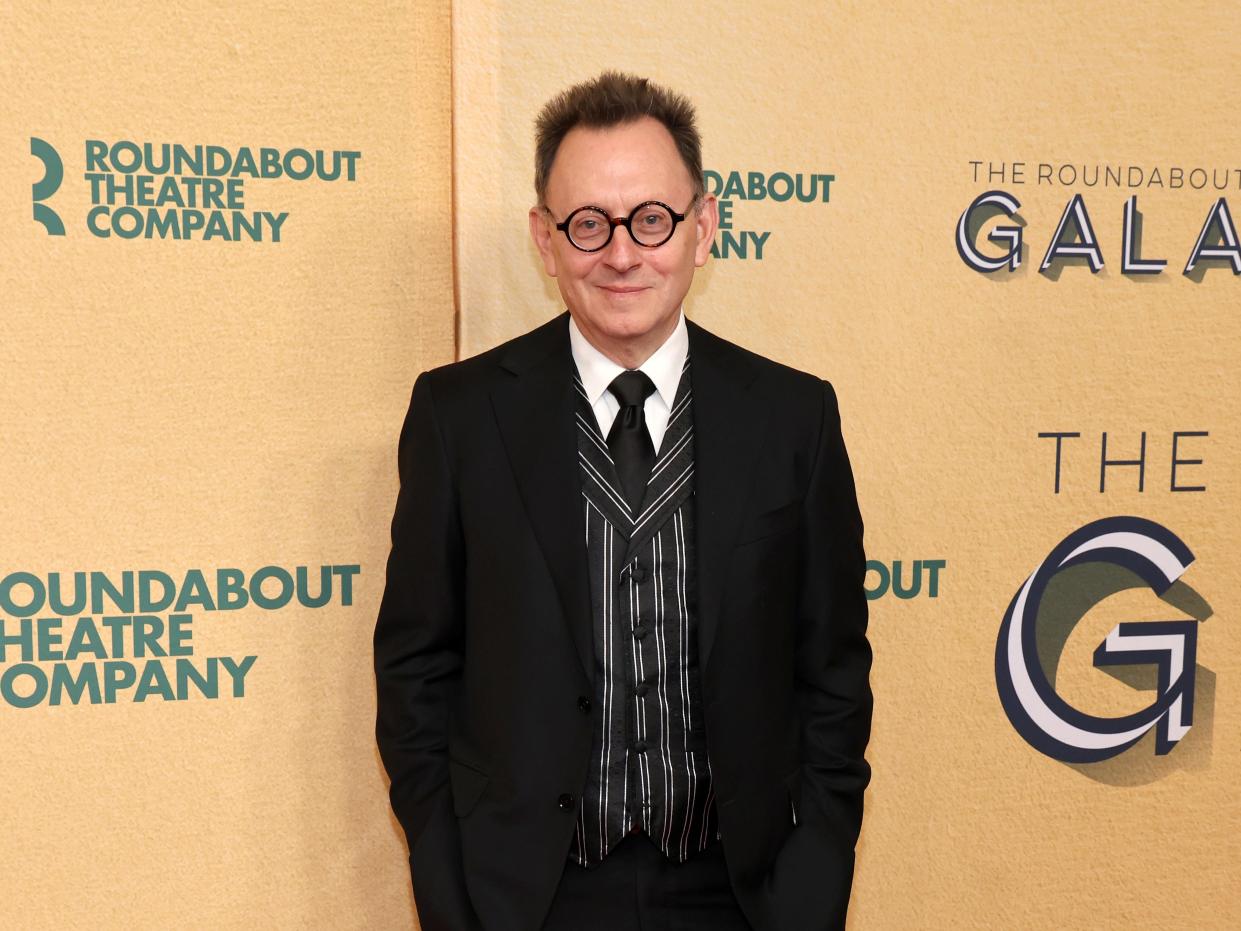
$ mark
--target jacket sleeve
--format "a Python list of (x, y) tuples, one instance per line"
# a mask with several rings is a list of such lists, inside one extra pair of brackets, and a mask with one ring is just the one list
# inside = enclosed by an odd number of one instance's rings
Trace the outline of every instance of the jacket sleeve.
[(374, 635), (374, 656), (377, 691), (377, 746), (391, 783), (390, 804), (407, 837), (416, 905), (423, 931), (480, 928), (466, 890), (457, 822), (453, 813), (448, 762), (449, 721), (460, 691), (464, 644), (464, 552), (455, 485), (435, 408), (430, 376), (425, 372), (417, 378), (397, 449), (400, 487), (391, 528), (392, 541), (385, 586)]
[[(802, 790), (796, 825), (789, 835), (770, 876), (773, 907), (784, 916), (820, 915), (823, 929), (844, 927), (852, 880), (855, 846), (861, 827), (864, 791), (871, 775), (864, 754), (870, 735), (872, 696), (869, 681), (871, 650), (866, 636), (868, 610), (864, 587), (863, 523), (858, 507), (853, 476), (843, 439), (835, 392), (829, 382), (823, 382), (821, 428), (805, 501), (806, 509), (799, 567), (800, 582), (796, 660), (796, 692), (801, 725)], [(778, 927), (804, 926), (778, 923)]]

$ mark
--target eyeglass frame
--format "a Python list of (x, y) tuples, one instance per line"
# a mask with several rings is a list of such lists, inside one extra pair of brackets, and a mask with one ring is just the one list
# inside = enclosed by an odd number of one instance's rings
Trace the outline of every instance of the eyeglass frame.
[[(563, 232), (570, 244), (579, 251), (590, 254), (603, 250), (611, 243), (616, 227), (623, 226), (635, 244), (643, 248), (653, 249), (663, 246), (674, 236), (679, 223), (683, 222), (699, 200), (701, 195), (696, 192), (684, 212), (677, 212), (669, 204), (653, 199), (641, 202), (632, 209), (627, 217), (612, 217), (602, 208), (595, 205), (586, 205), (576, 208), (567, 215), (564, 221), (556, 223), (550, 209), (544, 205), (543, 208), (551, 218), (556, 229)], [(667, 237), (658, 243), (650, 244), (640, 242), (634, 234), (631, 223), (643, 206), (656, 205), (666, 210), (672, 218), (672, 227)], [(599, 246), (593, 249), (587, 249), (577, 244), (569, 234), (568, 227), (571, 220), (579, 213), (587, 210), (598, 212), (609, 225), (607, 239)]]

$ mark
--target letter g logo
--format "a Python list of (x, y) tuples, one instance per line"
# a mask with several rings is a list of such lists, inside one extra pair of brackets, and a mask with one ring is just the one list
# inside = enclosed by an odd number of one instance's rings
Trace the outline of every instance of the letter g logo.
[(1125, 515), (1095, 521), (1069, 535), (1028, 578), (1012, 600), (1001, 626), (996, 649), (996, 681), (1003, 707), (1012, 724), (1025, 740), (1041, 752), (1065, 763), (1097, 762), (1120, 754), (1155, 728), (1157, 754), (1167, 754), (1188, 731), (1192, 723), (1197, 635), (1197, 620), (1118, 623), (1094, 652), (1094, 666), (1155, 664), (1158, 674), (1157, 695), (1151, 706), (1115, 719), (1084, 714), (1058, 696), (1039, 659), (1036, 618), (1049, 582), (1057, 573), (1079, 564), (1094, 562), (1119, 566), (1136, 574), (1160, 596), (1183, 574), (1195, 557), (1174, 533), (1149, 520)]
[(997, 245), (1006, 244), (1006, 252), (998, 257), (981, 254), (976, 247), (976, 237), (985, 218), (991, 215), (1000, 214), (1013, 218), (1020, 207), (1020, 201), (1004, 191), (992, 190), (979, 195), (960, 216), (956, 229), (956, 244), (958, 253), (966, 265), (977, 272), (985, 274), (998, 271), (1006, 266), (1013, 273), (1021, 265), (1022, 239), (1022, 225), (998, 225), (986, 238)]

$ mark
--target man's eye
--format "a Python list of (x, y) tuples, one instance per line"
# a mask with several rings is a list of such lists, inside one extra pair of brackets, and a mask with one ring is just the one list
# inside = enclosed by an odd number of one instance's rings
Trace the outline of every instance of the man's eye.
[(598, 221), (591, 219), (584, 219), (579, 222), (580, 228), (586, 231), (593, 231), (598, 225)]

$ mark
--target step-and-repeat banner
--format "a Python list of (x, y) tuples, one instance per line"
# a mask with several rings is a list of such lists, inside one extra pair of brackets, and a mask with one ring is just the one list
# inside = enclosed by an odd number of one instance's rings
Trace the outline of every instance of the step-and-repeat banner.
[(412, 928), (408, 864), (373, 741), (375, 700), (370, 641), (380, 596), (396, 487), (396, 440), (417, 372), (452, 359), (450, 11), (443, 4), (0, 3), (0, 360), (0, 624), (0, 720), (6, 813), (0, 850), (0, 927), (16, 929)]
[(4, 325), (0, 403), (0, 733), (5, 737), (7, 816), (0, 860), (3, 925), (24, 928), (415, 928), (407, 865), (373, 740), (374, 689), (370, 649), (396, 488), (395, 442), (416, 374), (527, 330), (563, 309), (525, 231), (533, 193), (533, 116), (550, 95), (609, 66), (644, 74), (689, 94), (700, 110), (707, 188), (720, 199), (721, 231), (685, 307), (703, 327), (836, 385), (866, 525), (876, 705), (867, 808), (850, 919), (852, 928), (1236, 927), (1241, 846), (1237, 599), (1241, 265), (1241, 134), (1228, 104), (1241, 14), (1206, 7), (1168, 12), (1057, 3), (1028, 15), (982, 5), (859, 7), (853, 4), (719, 5), (440, 2), (274, 5), (19, 3), (0, 8), (0, 312)]
[(1235, 360), (1241, 328), (1241, 135), (1225, 90), (1235, 78), (1237, 11), (1056, 3), (1025, 12), (984, 4), (673, 4), (640, 0), (584, 14), (580, 3), (456, 3), (453, 28), (457, 270), (463, 356), (524, 331), (562, 308), (523, 231), (533, 196), (532, 117), (553, 93), (608, 66), (648, 75), (693, 97), (703, 126), (706, 185), (722, 204), (715, 258), (698, 274), (685, 311), (702, 326), (770, 357), (831, 379), (837, 391), (866, 526), (875, 698), (871, 783), (850, 916), (852, 928), (1200, 928), (1241, 926), (1241, 797), (1237, 793), (1241, 625), (1237, 625), (1241, 369)]

